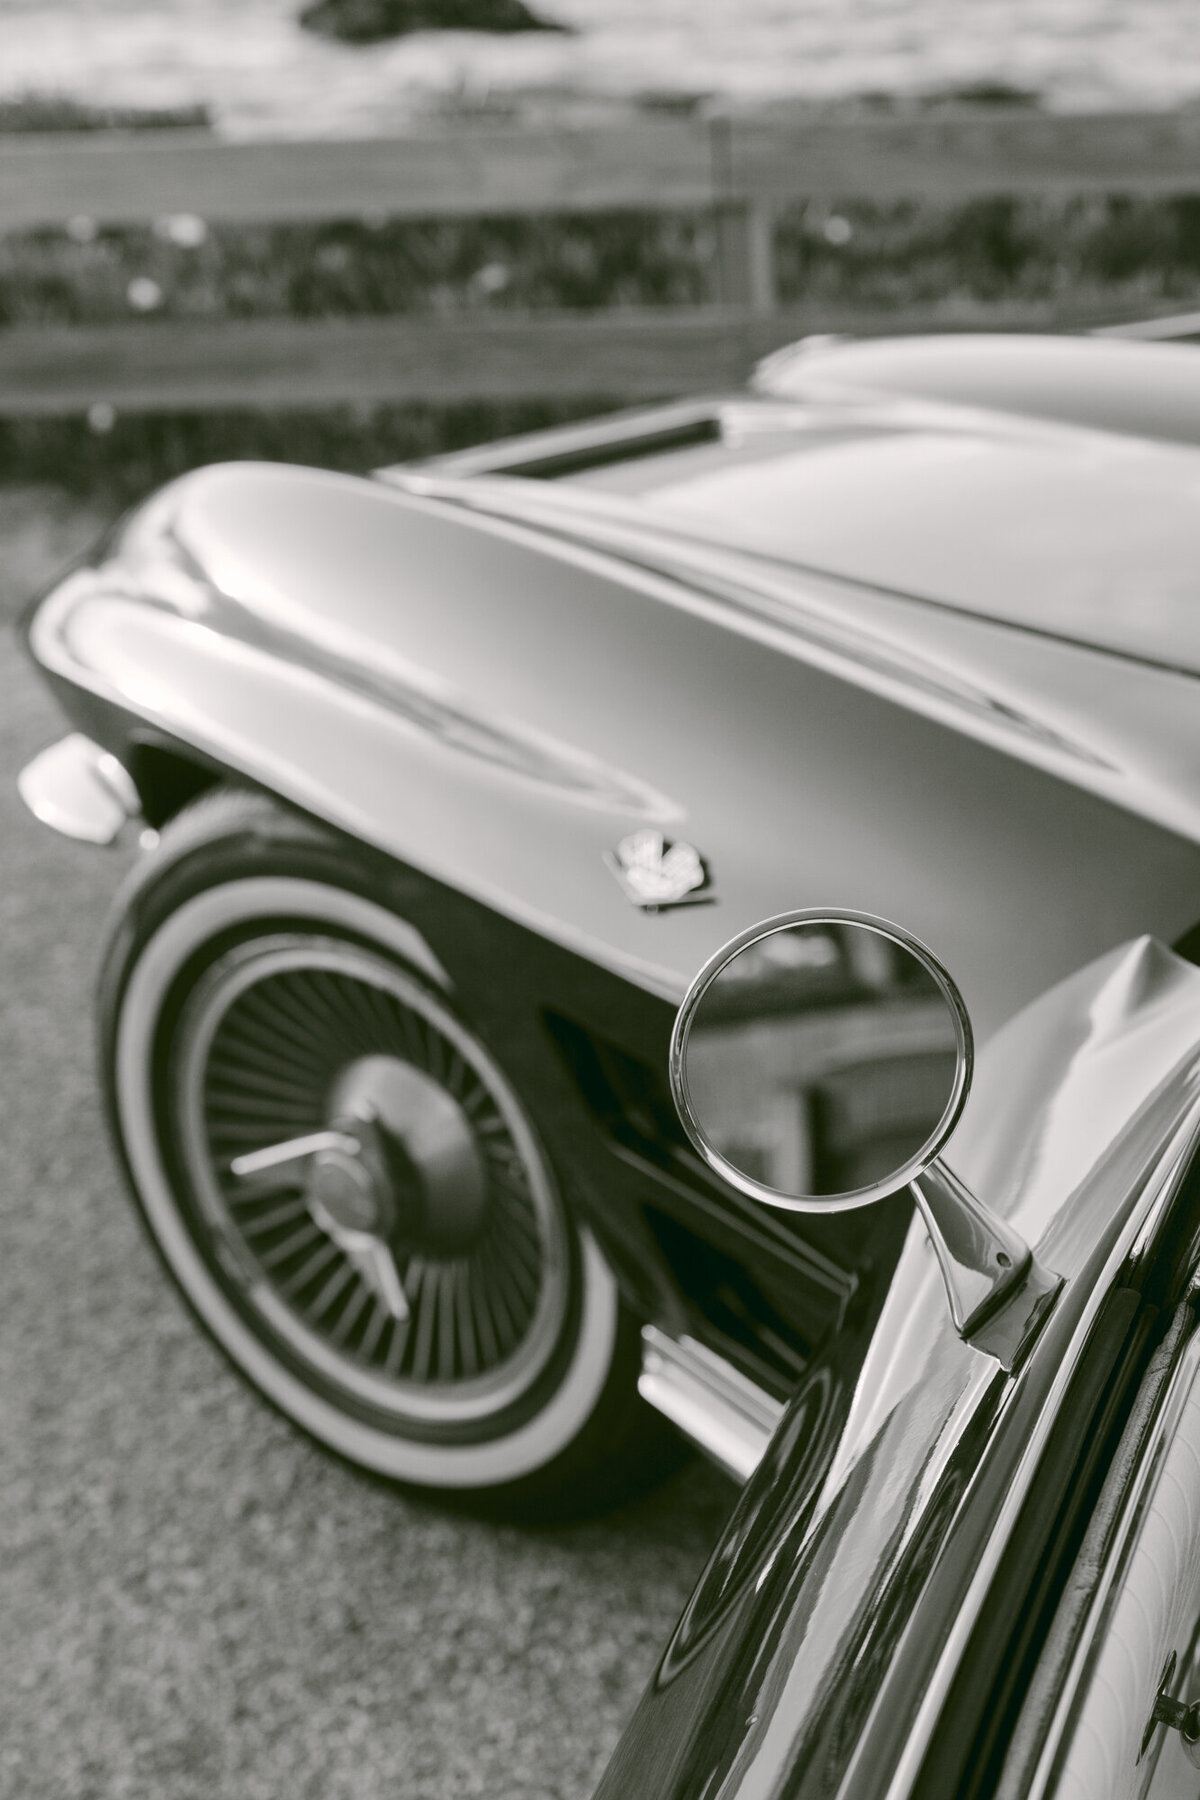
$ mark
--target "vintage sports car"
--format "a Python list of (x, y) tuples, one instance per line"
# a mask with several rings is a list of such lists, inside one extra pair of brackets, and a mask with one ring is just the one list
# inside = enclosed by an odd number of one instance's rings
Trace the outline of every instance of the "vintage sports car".
[[(24, 797), (46, 824), (101, 844), (132, 823), (143, 847), (107, 941), (99, 992), (102, 1073), (114, 1138), (151, 1237), (196, 1315), (249, 1381), (318, 1441), (374, 1472), (511, 1511), (598, 1505), (670, 1465), (677, 1426), (742, 1479), (756, 1466), (784, 1409), (905, 1253), (913, 1204), (904, 1194), (863, 1210), (805, 1215), (764, 1207), (708, 1165), (677, 1121), (666, 1080), (669, 1033), (691, 976), (729, 935), (781, 910), (841, 903), (900, 921), (953, 967), (980, 1040), (1087, 960), (1147, 931), (1188, 958), (1200, 951), (1200, 800), (1195, 768), (1200, 358), (1185, 346), (1064, 338), (959, 338), (799, 346), (769, 360), (746, 392), (605, 419), (361, 479), (284, 466), (215, 466), (176, 481), (130, 514), (28, 614), (27, 642), (75, 728), (22, 773)], [(926, 1113), (941, 1074), (914, 1000), (853, 1070), (830, 1070), (792, 1161), (810, 1159), (838, 1189), (867, 1186)], [(870, 1003), (880, 971), (834, 930), (787, 977), (811, 1003)], [(762, 1158), (781, 1122), (761, 1113), (752, 1126)]]
[[(702, 971), (682, 1007), (671, 1047), (670, 1077), (690, 1141), (722, 1178), (767, 1210), (844, 1216), (908, 1182), (916, 1208), (895, 1268), (864, 1284), (843, 1324), (811, 1362), (676, 1629), (600, 1788), (598, 1800), (794, 1800), (1193, 1800), (1200, 1778), (1200, 971), (1147, 936), (1119, 947), (1052, 989), (992, 1037), (973, 1077), (970, 1014), (947, 971), (904, 931), (879, 919), (821, 909), (763, 922), (741, 934)], [(839, 1006), (800, 994), (793, 977), (833, 937), (876, 973), (871, 1014), (880, 1033), (891, 1033), (898, 1012), (923, 1019), (924, 1057), (939, 1059), (924, 1113), (867, 1176), (823, 1165), (807, 1127), (822, 1111), (828, 1077), (870, 1068), (873, 1052), (862, 997)], [(769, 1114), (787, 1129), (747, 1130)]]

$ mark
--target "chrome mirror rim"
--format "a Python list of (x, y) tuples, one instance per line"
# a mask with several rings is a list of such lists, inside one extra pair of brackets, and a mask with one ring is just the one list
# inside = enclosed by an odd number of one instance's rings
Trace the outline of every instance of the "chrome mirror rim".
[[(959, 990), (943, 964), (922, 941), (903, 928), (877, 915), (840, 908), (810, 908), (786, 912), (758, 922), (727, 942), (705, 963), (691, 984), (677, 1014), (670, 1039), (668, 1069), (673, 1100), (688, 1139), (708, 1167), (734, 1189), (780, 1211), (817, 1214), (854, 1210), (901, 1191), (930, 1167), (955, 1129), (969, 1094), (974, 1067), (974, 1042), (969, 1016)], [(912, 1158), (883, 1181), (839, 1195), (794, 1197), (766, 1185), (737, 1169), (708, 1143), (693, 1110), (686, 1072), (686, 1048), (695, 1013), (713, 981), (737, 955), (761, 940), (791, 926), (803, 924), (855, 925), (875, 932), (916, 957), (932, 976), (953, 1017), (956, 1042), (956, 1072), (949, 1099), (936, 1127)]]

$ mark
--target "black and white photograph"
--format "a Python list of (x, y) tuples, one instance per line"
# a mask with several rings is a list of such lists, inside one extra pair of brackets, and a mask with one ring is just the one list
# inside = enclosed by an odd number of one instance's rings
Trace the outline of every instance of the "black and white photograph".
[(0, 1800), (1200, 1800), (1200, 8), (1173, 0), (0, 0)]

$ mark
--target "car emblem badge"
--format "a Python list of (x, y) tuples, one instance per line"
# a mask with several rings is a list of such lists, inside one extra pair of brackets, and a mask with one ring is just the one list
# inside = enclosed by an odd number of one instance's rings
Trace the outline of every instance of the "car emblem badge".
[(648, 911), (709, 902), (714, 897), (702, 891), (708, 886), (708, 874), (702, 858), (692, 845), (681, 841), (671, 842), (655, 829), (642, 829), (624, 838), (613, 852), (605, 853), (604, 860), (632, 904)]

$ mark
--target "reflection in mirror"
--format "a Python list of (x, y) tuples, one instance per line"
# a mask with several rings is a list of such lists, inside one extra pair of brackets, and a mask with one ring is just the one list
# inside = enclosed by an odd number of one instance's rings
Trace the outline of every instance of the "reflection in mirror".
[(808, 1198), (826, 1206), (902, 1186), (936, 1150), (956, 1116), (967, 1073), (969, 1042), (964, 1015), (952, 1004), (949, 990), (905, 942), (875, 925), (839, 917), (783, 924), (736, 951), (704, 988), (688, 1016), (680, 1071), (690, 1128), (731, 1170), (792, 1203)]

